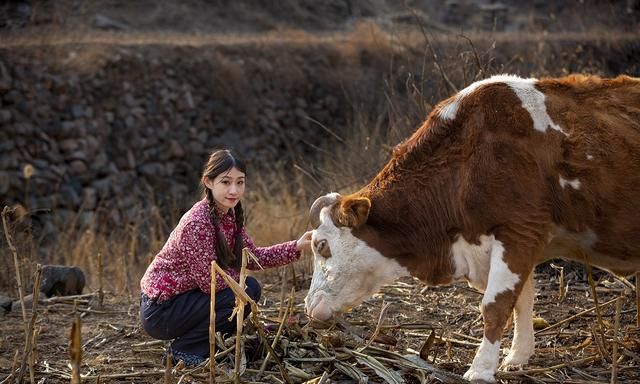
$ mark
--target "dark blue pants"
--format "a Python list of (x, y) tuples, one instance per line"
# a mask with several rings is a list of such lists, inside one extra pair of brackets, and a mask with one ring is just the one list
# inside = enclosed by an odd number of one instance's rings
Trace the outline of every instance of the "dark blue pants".
[[(143, 328), (153, 338), (163, 340), (174, 340), (171, 345), (171, 350), (205, 357), (209, 357), (210, 295), (196, 289), (181, 294), (166, 302), (158, 304), (143, 294), (141, 300), (140, 317)], [(215, 310), (216, 314), (216, 332), (220, 332), (225, 336), (236, 332), (236, 316), (230, 322), (228, 319), (232, 312), (235, 305), (235, 296), (229, 287), (216, 294)], [(246, 278), (246, 293), (255, 301), (259, 300), (261, 293), (261, 288), (257, 280), (251, 276)], [(245, 319), (252, 309), (247, 304), (244, 311)]]

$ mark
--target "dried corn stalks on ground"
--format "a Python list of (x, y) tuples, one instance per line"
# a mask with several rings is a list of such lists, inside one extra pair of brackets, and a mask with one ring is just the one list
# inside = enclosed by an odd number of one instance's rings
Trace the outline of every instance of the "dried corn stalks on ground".
[[(413, 279), (405, 279), (384, 287), (382, 293), (371, 298), (336, 322), (312, 327), (303, 312), (303, 300), (309, 281), (295, 282), (302, 288), (291, 291), (292, 282), (282, 283), (272, 274), (259, 277), (265, 284), (257, 321), (277, 356), (267, 356), (268, 348), (255, 348), (262, 342), (255, 325), (248, 318), (241, 341), (239, 382), (290, 383), (456, 383), (469, 366), (482, 335), (482, 322), (477, 308), (481, 295), (463, 284), (448, 287), (428, 288)], [(640, 383), (640, 331), (636, 324), (634, 281), (625, 282), (603, 273), (596, 275), (594, 288), (579, 274), (580, 267), (569, 265), (578, 272), (563, 273), (563, 290), (559, 289), (559, 272), (549, 267), (539, 267), (536, 276), (538, 294), (535, 306), (537, 331), (536, 352), (531, 361), (522, 371), (500, 372), (497, 379), (505, 383), (577, 383), (612, 382), (612, 374), (622, 383)], [(83, 383), (156, 383), (161, 382), (200, 383), (209, 381), (208, 363), (194, 369), (161, 366), (161, 358), (167, 343), (151, 339), (141, 330), (138, 320), (139, 302), (105, 292), (103, 309), (98, 309), (98, 295), (91, 294), (69, 299), (59, 298), (47, 299), (37, 307), (35, 377), (37, 383), (69, 383), (72, 377), (69, 349), (69, 335), (76, 311), (80, 314), (82, 357), (80, 372)], [(25, 341), (22, 314), (18, 310), (5, 315), (0, 322), (0, 383), (13, 382), (18, 375)], [(232, 337), (225, 340), (217, 339), (216, 382), (234, 382), (236, 339)], [(599, 324), (594, 308), (593, 288), (597, 294), (601, 319)], [(503, 343), (504, 348), (509, 347), (511, 332), (509, 328)]]

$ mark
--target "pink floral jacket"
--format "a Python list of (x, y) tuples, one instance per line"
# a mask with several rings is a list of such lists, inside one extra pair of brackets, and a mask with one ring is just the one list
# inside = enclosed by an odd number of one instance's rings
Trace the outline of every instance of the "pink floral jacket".
[[(196, 288), (206, 293), (210, 293), (211, 261), (216, 259), (215, 250), (217, 241), (214, 228), (211, 222), (208, 210), (208, 202), (204, 199), (195, 204), (189, 211), (185, 213), (161, 250), (148, 267), (141, 281), (141, 291), (149, 297), (159, 303), (166, 301), (177, 295)], [(251, 250), (263, 268), (269, 268), (285, 265), (299, 259), (301, 253), (296, 250), (296, 244), (295, 240), (267, 247), (256, 247), (244, 228), (241, 233), (245, 247)], [(220, 227), (231, 249), (234, 245), (235, 217), (232, 209), (227, 214), (219, 211)], [(216, 292), (228, 287), (221, 276), (217, 275), (216, 284)], [(260, 268), (253, 260), (248, 260), (247, 269), (257, 270)], [(224, 270), (238, 282), (239, 273), (233, 270)]]

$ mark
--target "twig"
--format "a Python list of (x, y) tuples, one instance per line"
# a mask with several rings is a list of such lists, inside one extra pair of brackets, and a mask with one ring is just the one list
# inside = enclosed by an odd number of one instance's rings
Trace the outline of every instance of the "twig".
[(288, 305), (286, 306), (285, 307), (286, 286), (288, 269), (284, 268), (283, 267), (283, 272), (281, 284), (280, 301), (280, 305), (279, 309), (278, 318), (282, 318), (283, 314), (287, 309)]
[(416, 19), (417, 20), (428, 47), (432, 55), (434, 61), (434, 65), (439, 71), (446, 85), (455, 93), (459, 92), (458, 91), (457, 87), (453, 84), (438, 62), (438, 57), (424, 28), (422, 21), (418, 16), (415, 10), (412, 10)]
[(640, 272), (636, 272), (636, 326), (640, 327)]
[(35, 384), (34, 368), (32, 359), (30, 359), (33, 336), (33, 330), (37, 316), (37, 306), (40, 289), (39, 291), (42, 270), (42, 266), (38, 263), (34, 280), (32, 299), (32, 303), (31, 318), (26, 331), (27, 333), (27, 339), (24, 348), (23, 356), (18, 377), (18, 383), (22, 383), (23, 376), (28, 362), (29, 364), (30, 380), (32, 384)]
[(166, 358), (164, 373), (164, 384), (168, 384), (172, 383), (173, 379), (172, 373), (173, 363), (173, 354), (171, 353), (171, 349), (169, 348)]
[(166, 341), (164, 340), (152, 340), (154, 341), (150, 341), (132, 344), (131, 347), (133, 348), (137, 348), (153, 346), (158, 345), (164, 345)]
[(64, 303), (75, 304), (75, 302), (80, 300), (94, 298), (96, 295), (95, 291), (91, 293), (77, 295), (65, 296), (56, 296), (42, 300), (42, 303), (48, 304), (51, 303)]
[(484, 71), (481, 65), (480, 59), (473, 43), (470, 38), (463, 34), (458, 35), (466, 40), (469, 44), (471, 47), (477, 67), (478, 67), (478, 71), (473, 80), (475, 81), (478, 78), (482, 77)]
[(315, 119), (314, 119), (307, 115), (303, 116), (305, 118), (316, 124), (340, 142), (345, 144), (345, 140), (337, 134), (324, 125), (320, 122)]
[[(272, 353), (278, 365), (281, 374), (287, 383), (291, 383), (286, 370), (284, 368), (281, 361), (275, 352), (272, 350), (270, 345), (267, 340), (262, 327), (258, 320), (257, 314), (260, 312), (258, 307), (254, 300), (248, 296), (245, 290), (241, 288), (239, 284), (217, 265), (215, 265), (216, 272), (223, 278), (235, 294), (237, 300), (240, 300), (244, 305), (249, 304), (251, 307), (251, 318), (260, 336), (268, 350)], [(226, 350), (217, 355), (220, 356), (224, 353), (228, 353)]]
[(71, 384), (81, 384), (80, 368), (81, 364), (82, 355), (81, 340), (81, 320), (78, 312), (76, 312), (74, 321), (72, 325), (70, 339), (70, 345), (69, 352), (70, 356), (72, 373), (71, 376)]
[(28, 339), (26, 310), (24, 300), (24, 290), (21, 277), (20, 266), (17, 251), (11, 240), (9, 233), (7, 222), (7, 216), (10, 210), (8, 206), (5, 206), (2, 212), (2, 220), (5, 237), (9, 248), (13, 255), (15, 269), (19, 295), (25, 331), (25, 344)]
[(100, 309), (102, 309), (103, 305), (104, 294), (103, 289), (103, 264), (102, 253), (98, 252), (97, 259), (98, 257), (98, 304)]
[(19, 353), (19, 349), (16, 349), (14, 356), (13, 362), (11, 368), (10, 374), (7, 377), (5, 381), (3, 381), (3, 383), (8, 382), (14, 375), (17, 369)]
[(211, 384), (213, 384), (216, 382), (215, 373), (215, 364), (216, 360), (215, 355), (216, 335), (215, 326), (216, 315), (215, 311), (216, 289), (216, 262), (214, 259), (211, 263), (210, 295), (210, 312), (209, 335), (209, 342), (210, 346), (209, 355), (209, 380)]
[(612, 357), (611, 380), (611, 384), (617, 384), (618, 382), (617, 373), (618, 369), (617, 364), (618, 342), (618, 338), (620, 323), (621, 307), (621, 303), (622, 299), (620, 296), (616, 301), (616, 310), (614, 326), (614, 334), (612, 352)]
[(545, 373), (567, 367), (581, 365), (581, 364), (590, 363), (600, 358), (600, 355), (594, 355), (589, 357), (560, 364), (548, 367), (542, 368), (537, 368), (525, 370), (517, 371), (498, 371), (495, 375), (499, 378), (504, 378), (515, 377), (534, 374), (539, 373)]
[(369, 347), (375, 340), (378, 335), (387, 310), (390, 304), (391, 303), (386, 303), (383, 301), (382, 307), (379, 316), (377, 324), (375, 329), (373, 333), (367, 342), (363, 347), (358, 349), (358, 352), (362, 352), (365, 348)]
[[(241, 356), (241, 352), (242, 335), (244, 319), (244, 310), (245, 304), (236, 295), (236, 342), (234, 374), (235, 383), (240, 383)], [(239, 286), (242, 291), (245, 291), (245, 283), (246, 279), (247, 253), (246, 248), (242, 253), (242, 258), (239, 276)]]
[[(285, 324), (287, 323), (287, 319), (292, 309), (295, 292), (295, 287), (292, 287), (291, 294), (288, 301), (288, 304), (284, 311), (280, 325), (278, 329), (275, 337), (271, 345), (272, 349), (275, 349), (279, 340)], [(261, 377), (272, 354), (269, 351), (261, 365), (260, 370), (257, 376), (257, 379)]]
[(605, 328), (600, 308), (591, 266), (587, 252), (582, 252), (587, 273), (589, 285), (591, 289), (596, 311), (596, 315), (598, 327), (598, 337), (596, 337), (596, 333), (594, 331), (594, 338), (602, 357), (606, 361), (610, 361), (610, 357), (606, 348), (604, 344), (606, 339), (604, 332), (605, 332)]
[(560, 302), (564, 301), (565, 295), (566, 297), (566, 292), (564, 280), (564, 267), (558, 266), (555, 265), (551, 263), (550, 266), (554, 269), (558, 271), (559, 271), (560, 275), (559, 276), (559, 300)]
[(590, 326), (591, 333), (595, 342), (596, 347), (603, 361), (609, 362), (608, 354), (606, 350), (604, 337), (601, 338), (600, 334), (596, 331), (596, 327), (593, 323)]
[[(546, 332), (552, 329), (554, 329), (575, 319), (576, 318), (580, 317), (596, 309), (596, 307), (593, 307), (578, 313), (563, 320), (548, 327), (543, 329), (536, 332), (534, 333), (537, 335), (541, 333)], [(618, 298), (615, 298), (611, 300), (606, 302), (601, 305), (600, 304), (600, 308), (603, 308), (615, 302)]]

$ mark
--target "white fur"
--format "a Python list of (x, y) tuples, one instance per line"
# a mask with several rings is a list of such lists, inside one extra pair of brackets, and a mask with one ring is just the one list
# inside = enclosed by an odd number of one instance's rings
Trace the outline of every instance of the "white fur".
[(515, 81), (529, 81), (533, 82), (537, 80), (533, 79), (523, 79), (514, 75), (496, 75), (489, 78), (475, 82), (471, 84), (456, 94), (453, 100), (442, 108), (440, 112), (440, 117), (445, 120), (454, 120), (461, 100), (472, 93), (481, 86), (492, 83), (498, 83), (502, 82), (507, 83)]
[(556, 130), (568, 136), (562, 129), (562, 128), (553, 122), (547, 111), (545, 101), (545, 95), (537, 89), (535, 87), (535, 81), (529, 81), (533, 79), (528, 79), (524, 81), (514, 81), (507, 84), (509, 85), (520, 99), (523, 107), (529, 112), (533, 121), (534, 129), (541, 132), (545, 132), (549, 128)]
[(464, 237), (459, 235), (456, 241), (452, 244), (451, 253), (455, 265), (454, 279), (459, 280), (463, 278), (473, 287), (481, 291), (486, 289), (490, 263), (490, 255), (491, 247), (495, 239), (494, 236), (481, 236), (479, 245), (468, 243)]
[(492, 344), (486, 337), (484, 337), (469, 370), (464, 374), (464, 378), (469, 381), (476, 380), (492, 383), (496, 381), (495, 377), (495, 373), (498, 367), (498, 363), (500, 348), (500, 342), (499, 340)]
[(587, 160), (592, 160), (594, 158), (591, 154), (587, 154), (586, 156)]
[(531, 275), (524, 284), (515, 306), (514, 311), (514, 335), (509, 353), (502, 363), (502, 367), (520, 367), (528, 363), (529, 358), (534, 352), (533, 308), (535, 293), (533, 282), (533, 276)]
[(523, 106), (529, 113), (533, 121), (534, 129), (544, 133), (549, 127), (566, 135), (562, 128), (553, 122), (547, 111), (545, 103), (545, 95), (534, 87), (538, 80), (534, 78), (525, 79), (512, 75), (497, 75), (474, 83), (462, 90), (447, 104), (443, 106), (439, 114), (442, 119), (447, 120), (454, 120), (456, 116), (461, 100), (472, 93), (481, 86), (493, 83), (505, 83), (514, 91), (520, 100)]
[(512, 291), (515, 289), (515, 285), (520, 281), (520, 277), (511, 271), (504, 260), (504, 247), (501, 241), (495, 240), (494, 239), (491, 251), (489, 277), (487, 286), (482, 301), (482, 305), (485, 306), (495, 302), (496, 295), (508, 291)]
[(568, 185), (577, 190), (579, 190), (581, 185), (581, 183), (579, 179), (568, 180), (563, 178), (562, 176), (559, 176), (559, 183), (560, 185), (563, 189)]
[(307, 313), (312, 314), (315, 306), (321, 303), (333, 312), (341, 312), (357, 305), (378, 291), (382, 285), (392, 282), (403, 276), (410, 276), (409, 271), (394, 260), (385, 257), (376, 250), (352, 234), (352, 229), (348, 227), (336, 227), (331, 219), (329, 208), (325, 206), (320, 213), (320, 225), (312, 234), (313, 244), (317, 240), (324, 239), (328, 241), (331, 257), (326, 259), (314, 252), (314, 272), (309, 292), (305, 300)]

